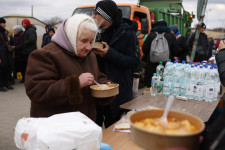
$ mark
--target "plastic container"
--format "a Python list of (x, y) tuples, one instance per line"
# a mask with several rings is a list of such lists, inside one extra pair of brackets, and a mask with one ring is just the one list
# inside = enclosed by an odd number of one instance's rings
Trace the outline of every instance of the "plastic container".
[(158, 78), (156, 73), (154, 73), (152, 78), (151, 87), (151, 95), (155, 96), (157, 93), (157, 84)]

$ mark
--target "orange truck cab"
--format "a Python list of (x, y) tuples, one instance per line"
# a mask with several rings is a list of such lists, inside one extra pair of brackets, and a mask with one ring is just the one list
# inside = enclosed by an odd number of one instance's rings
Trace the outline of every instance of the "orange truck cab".
[[(122, 17), (128, 19), (132, 20), (137, 21), (138, 25), (138, 30), (136, 34), (138, 38), (139, 42), (141, 57), (143, 56), (142, 48), (143, 42), (147, 36), (150, 32), (151, 28), (151, 24), (150, 13), (148, 8), (144, 6), (133, 4), (117, 4), (118, 8), (122, 10)], [(73, 13), (73, 15), (76, 14), (83, 13), (87, 14), (91, 16), (95, 5), (88, 5), (84, 6), (80, 6), (75, 9)]]

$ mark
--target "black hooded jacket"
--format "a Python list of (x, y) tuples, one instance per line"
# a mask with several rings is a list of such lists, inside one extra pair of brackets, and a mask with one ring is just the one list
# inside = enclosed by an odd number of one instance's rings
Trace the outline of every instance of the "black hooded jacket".
[(101, 58), (101, 57), (97, 56), (100, 71), (106, 74), (109, 80), (119, 84), (119, 95), (117, 95), (115, 99), (110, 105), (111, 111), (114, 118), (118, 117), (120, 112), (119, 105), (120, 105), (133, 99), (132, 87), (133, 83), (133, 71), (139, 66), (140, 62), (140, 57), (137, 56), (135, 44), (136, 42), (136, 37), (134, 32), (131, 26), (126, 23), (123, 22), (121, 12), (114, 21), (112, 25), (103, 32), (99, 34), (98, 33), (97, 41), (105, 41), (109, 45), (109, 49), (105, 56)]
[[(8, 42), (6, 31), (4, 28), (0, 27), (0, 32), (1, 36), (0, 41), (0, 60), (1, 58), (0, 68), (3, 67), (7, 67), (8, 63), (8, 58), (9, 54), (8, 49), (5, 43), (6, 42)], [(2, 38), (4, 38), (4, 42), (3, 40)]]
[(36, 28), (35, 26), (31, 24), (25, 31), (24, 33), (23, 46), (23, 52), (22, 50), (23, 55), (29, 55), (32, 51), (37, 49), (37, 37)]

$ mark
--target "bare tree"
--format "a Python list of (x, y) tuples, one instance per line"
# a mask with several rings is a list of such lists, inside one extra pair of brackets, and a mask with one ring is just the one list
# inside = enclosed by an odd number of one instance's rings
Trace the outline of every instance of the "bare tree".
[(52, 26), (59, 22), (63, 21), (63, 19), (59, 17), (55, 16), (56, 17), (51, 18), (48, 20), (44, 20), (43, 22), (48, 25)]

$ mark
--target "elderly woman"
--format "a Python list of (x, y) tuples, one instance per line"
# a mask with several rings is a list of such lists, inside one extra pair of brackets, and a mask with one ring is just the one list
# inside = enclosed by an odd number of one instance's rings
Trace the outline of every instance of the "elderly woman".
[[(107, 79), (105, 75), (99, 71), (95, 54), (91, 50), (96, 35), (97, 27), (93, 19), (85, 14), (77, 14), (62, 23), (58, 30), (52, 38), (52, 42), (47, 45), (43, 48), (33, 51), (29, 58), (25, 82), (26, 92), (31, 100), (31, 106), (30, 115), (33, 117), (47, 117), (55, 114), (75, 111), (79, 111), (85, 114), (94, 121), (96, 117), (95, 102), (102, 104), (102, 100), (93, 98), (90, 94), (90, 85), (93, 85), (94, 79), (102, 83), (106, 83)], [(104, 105), (108, 104), (114, 98), (104, 99)]]
[[(22, 55), (23, 48), (22, 50), (23, 46), (23, 35), (24, 33), (22, 27), (23, 26), (17, 25), (13, 27), (14, 31), (14, 35), (13, 46), (15, 54), (15, 61), (14, 66), (15, 64), (15, 70), (14, 75), (15, 77), (17, 72), (21, 72), (23, 76), (25, 73), (25, 61), (26, 61), (23, 54)], [(23, 80), (23, 78), (21, 82), (25, 81)]]

